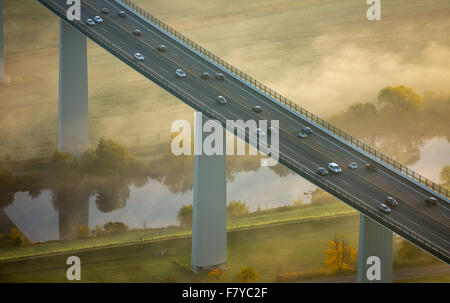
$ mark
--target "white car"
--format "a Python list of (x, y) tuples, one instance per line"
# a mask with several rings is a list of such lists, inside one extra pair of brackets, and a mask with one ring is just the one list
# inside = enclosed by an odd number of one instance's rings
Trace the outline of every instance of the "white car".
[(185, 72), (181, 69), (177, 69), (176, 71), (176, 75), (178, 78), (182, 78), (186, 77), (186, 76)]
[(86, 24), (90, 26), (94, 26), (95, 24), (95, 22), (91, 19), (90, 18), (86, 20)]
[(391, 209), (386, 205), (384, 204), (380, 204), (379, 206), (380, 210), (387, 214), (391, 213)]
[(333, 172), (334, 173), (338, 174), (342, 172), (341, 168), (340, 167), (337, 163), (333, 162), (329, 163), (328, 166), (329, 170)]
[(348, 165), (349, 168), (354, 170), (358, 168), (358, 166), (356, 162), (350, 162)]
[(102, 23), (103, 21), (103, 20), (100, 16), (96, 16), (93, 18), (96, 23)]
[(303, 132), (299, 132), (298, 135), (299, 138), (304, 139), (302, 138), (307, 138), (308, 135), (307, 134)]
[(217, 98), (217, 102), (220, 104), (226, 104), (227, 102), (227, 100), (222, 96), (218, 96)]
[(265, 133), (261, 128), (257, 128), (256, 131), (258, 136), (265, 136)]
[(139, 61), (143, 61), (144, 60), (144, 56), (143, 55), (139, 53), (135, 53), (134, 58), (135, 56), (135, 59)]

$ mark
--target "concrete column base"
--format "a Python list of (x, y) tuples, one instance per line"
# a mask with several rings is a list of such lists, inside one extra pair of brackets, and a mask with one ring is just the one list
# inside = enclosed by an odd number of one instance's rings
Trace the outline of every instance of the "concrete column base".
[[(220, 155), (197, 155), (202, 149), (203, 139), (203, 125), (208, 119), (197, 112), (195, 116), (195, 133), (194, 137), (195, 143), (194, 148), (195, 154), (193, 201), (192, 247), (191, 254), (191, 270), (196, 273), (201, 270), (207, 270), (217, 267), (226, 267), (227, 253), (226, 208), (226, 156), (224, 152)], [(225, 132), (222, 127), (224, 142), (224, 151), (225, 151)]]
[(357, 280), (358, 283), (392, 283), (393, 279), (393, 233), (389, 230), (362, 214), (360, 214), (360, 229), (359, 234), (358, 257)]

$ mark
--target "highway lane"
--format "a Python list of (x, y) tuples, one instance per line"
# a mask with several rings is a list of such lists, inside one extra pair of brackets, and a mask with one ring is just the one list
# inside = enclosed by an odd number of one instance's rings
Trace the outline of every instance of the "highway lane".
[[(129, 54), (140, 52), (147, 58), (141, 64), (156, 72), (164, 78), (172, 81), (180, 88), (203, 102), (221, 116), (233, 119), (240, 118), (244, 120), (264, 118), (280, 120), (280, 154), (293, 160), (313, 173), (318, 166), (326, 166), (329, 161), (338, 162), (343, 168), (343, 174), (339, 176), (333, 175), (323, 178), (360, 199), (368, 207), (378, 213), (377, 206), (388, 195), (398, 197), (400, 205), (389, 217), (443, 248), (448, 252), (449, 218), (447, 209), (440, 205), (436, 208), (426, 207), (422, 200), (430, 194), (421, 187), (411, 188), (411, 182), (383, 168), (375, 173), (370, 173), (363, 169), (352, 171), (345, 168), (349, 160), (355, 161), (361, 166), (366, 162), (367, 158), (314, 126), (299, 118), (289, 111), (270, 101), (264, 96), (230, 76), (223, 82), (212, 79), (205, 81), (198, 77), (202, 72), (207, 71), (212, 75), (219, 70), (218, 68), (143, 21), (129, 12), (125, 18), (118, 17), (115, 12), (122, 7), (113, 1), (94, 0), (96, 1), (83, 1), (83, 18), (97, 14), (101, 7), (108, 6), (112, 12), (108, 15), (103, 15), (105, 22), (90, 28), (109, 41), (113, 42), (125, 52)], [(301, 141), (297, 136), (298, 131), (305, 125), (311, 126), (315, 133), (308, 138)], [(224, 95), (230, 101), (224, 107), (216, 104), (215, 99), (217, 95)], [(177, 79), (174, 72), (179, 66), (187, 72), (187, 79)], [(168, 51), (164, 53), (156, 52), (155, 47), (162, 43), (168, 47)], [(259, 115), (250, 110), (253, 105), (260, 105), (265, 110)], [(141, 29), (145, 34), (141, 37), (135, 37), (130, 32), (136, 28)]]

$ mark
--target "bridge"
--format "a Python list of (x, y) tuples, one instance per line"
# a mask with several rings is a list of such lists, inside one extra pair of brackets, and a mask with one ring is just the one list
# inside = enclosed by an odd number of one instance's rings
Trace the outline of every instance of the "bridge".
[[(382, 282), (392, 282), (392, 231), (447, 263), (450, 259), (450, 230), (449, 191), (337, 128), (279, 94), (206, 50), (128, 0), (81, 0), (81, 21), (68, 21), (66, 0), (37, 0), (60, 17), (60, 65), (58, 145), (60, 150), (77, 154), (88, 148), (89, 137), (88, 118), (87, 56), (86, 36), (119, 59), (200, 113), (197, 117), (195, 135), (196, 139), (201, 134), (204, 121), (214, 119), (225, 125), (225, 120), (279, 120), (279, 162), (298, 174), (341, 200), (361, 213), (357, 281), (367, 282), (366, 272), (369, 256), (378, 256), (381, 261)], [(200, 155), (195, 157), (194, 188), (194, 209), (191, 266), (193, 271), (226, 264), (226, 200), (225, 155)], [(340, 175), (319, 176), (316, 172), (318, 166), (326, 167), (329, 162), (336, 162), (344, 168)], [(400, 204), (389, 214), (380, 213), (379, 206), (387, 196), (395, 196)], [(85, 20), (99, 14), (105, 22), (88, 27)], [(297, 133), (306, 126), (312, 128), (312, 134), (304, 139), (299, 139)], [(431, 196), (437, 199), (438, 205), (433, 207), (426, 204), (425, 199)], [(181, 67), (188, 75), (182, 79), (176, 78), (175, 71)], [(229, 102), (225, 105), (220, 105), (215, 101), (218, 95), (224, 96)], [(357, 162), (360, 168), (356, 170), (346, 169), (348, 162)], [(378, 167), (377, 172), (364, 169), (366, 163), (372, 163)], [(223, 73), (226, 80), (220, 81), (214, 79), (215, 73)], [(139, 51), (146, 59), (139, 62), (133, 55)], [(200, 75), (207, 71), (212, 77), (208, 80), (201, 79)], [(157, 46), (163, 44), (168, 48), (165, 52), (158, 51)], [(258, 105), (263, 109), (259, 114), (251, 110)], [(137, 28), (143, 33), (139, 36), (132, 34)], [(103, 7), (108, 8), (109, 14), (100, 13)], [(250, 136), (246, 135), (244, 139), (251, 144)], [(118, 11), (124, 11), (126, 16), (119, 16)], [(201, 144), (196, 141), (196, 149)]]

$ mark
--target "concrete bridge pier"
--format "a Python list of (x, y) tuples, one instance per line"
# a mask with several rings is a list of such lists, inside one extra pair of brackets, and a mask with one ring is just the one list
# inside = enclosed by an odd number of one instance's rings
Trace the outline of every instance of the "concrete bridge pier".
[(59, 83), (59, 102), (58, 125), (58, 150), (64, 152), (71, 153), (72, 155), (79, 156), (89, 148), (88, 102), (87, 53), (87, 44), (86, 37), (68, 24), (62, 19), (60, 19), (60, 50)]
[(194, 189), (192, 235), (191, 262), (191, 270), (196, 273), (200, 270), (207, 270), (214, 267), (222, 267), (226, 266), (227, 254), (226, 209), (226, 166), (225, 143), (226, 133), (222, 127), (219, 128), (223, 131), (223, 151), (222, 155), (197, 155), (202, 149), (203, 139), (208, 133), (203, 136), (203, 125), (208, 119), (199, 112), (196, 112), (195, 119), (194, 149), (195, 153), (194, 180)]
[(358, 252), (357, 283), (371, 283), (375, 282), (382, 283), (392, 283), (393, 279), (393, 233), (389, 230), (362, 214), (360, 214), (360, 222), (359, 239)]
[(0, 82), (7, 82), (7, 78), (5, 72), (5, 56), (4, 41), (3, 22), (3, 9), (2, 0), (0, 0)]

